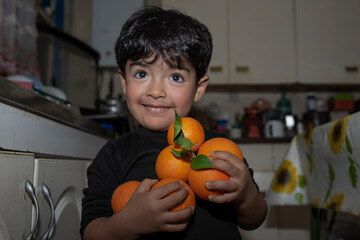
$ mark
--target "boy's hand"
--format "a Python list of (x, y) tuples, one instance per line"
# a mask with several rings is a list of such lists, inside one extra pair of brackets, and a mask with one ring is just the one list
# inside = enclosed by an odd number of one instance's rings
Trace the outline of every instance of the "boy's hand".
[(216, 158), (212, 160), (212, 163), (215, 168), (224, 172), (230, 176), (230, 179), (226, 181), (208, 181), (205, 186), (210, 190), (221, 190), (226, 192), (221, 195), (210, 195), (209, 200), (216, 203), (220, 203), (233, 202), (237, 218), (238, 227), (248, 230), (253, 230), (260, 226), (264, 221), (267, 214), (267, 206), (266, 202), (259, 192), (251, 177), (248, 169), (244, 162), (234, 155), (228, 152), (220, 151), (216, 151), (211, 155)]
[[(167, 211), (179, 203), (185, 200), (189, 192), (180, 181), (178, 182), (173, 182), (159, 187), (151, 191), (152, 186), (159, 181), (158, 180), (152, 179), (145, 179), (139, 186), (130, 199), (125, 207), (120, 212), (127, 215), (127, 219), (133, 223), (133, 225), (137, 230), (139, 235), (147, 234), (161, 231), (168, 232), (176, 232), (184, 230), (187, 226), (187, 222), (194, 210), (190, 207), (180, 211), (174, 212)], [(174, 195), (166, 196), (175, 191)]]
[(213, 167), (217, 169), (222, 171), (229, 175), (230, 179), (225, 181), (208, 181), (206, 184), (206, 188), (210, 190), (221, 190), (225, 193), (221, 195), (210, 195), (209, 200), (216, 203), (239, 202), (243, 202), (250, 194), (254, 194), (255, 190), (257, 195), (257, 189), (254, 185), (248, 169), (244, 162), (237, 157), (231, 153), (223, 151), (216, 151), (212, 153), (212, 157), (216, 157), (212, 160)]

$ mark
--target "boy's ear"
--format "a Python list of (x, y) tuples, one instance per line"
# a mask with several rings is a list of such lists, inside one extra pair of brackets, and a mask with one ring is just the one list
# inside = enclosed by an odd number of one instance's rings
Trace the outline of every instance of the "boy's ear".
[(194, 102), (196, 102), (200, 100), (204, 94), (208, 84), (209, 79), (210, 78), (206, 75), (202, 77), (197, 84), (196, 87), (194, 98)]
[(118, 72), (121, 82), (122, 89), (124, 94), (126, 95), (126, 83), (125, 76), (122, 72), (122, 71), (118, 69)]

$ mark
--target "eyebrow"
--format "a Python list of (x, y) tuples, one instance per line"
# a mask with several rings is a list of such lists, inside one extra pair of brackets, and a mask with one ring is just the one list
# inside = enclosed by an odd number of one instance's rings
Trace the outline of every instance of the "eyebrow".
[(149, 64), (147, 64), (143, 62), (137, 61), (138, 62), (134, 62), (130, 63), (129, 67), (135, 66), (139, 66), (144, 67), (148, 65)]
[[(151, 65), (147, 63), (142, 61), (136, 61), (131, 63), (130, 63), (129, 67), (132, 68), (130, 67), (136, 66), (145, 67), (149, 65)], [(175, 70), (177, 69), (186, 71), (190, 73), (190, 69), (185, 67), (182, 68), (178, 67), (171, 67), (170, 65), (170, 68)]]

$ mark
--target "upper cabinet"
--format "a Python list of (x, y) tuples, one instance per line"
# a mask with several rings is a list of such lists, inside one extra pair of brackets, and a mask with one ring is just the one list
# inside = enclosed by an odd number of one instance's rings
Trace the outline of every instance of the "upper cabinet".
[(294, 82), (295, 78), (295, 63), (293, 13), (293, 1), (283, 0), (268, 1), (234, 0), (228, 1), (229, 12), (228, 16), (229, 56), (229, 61), (230, 83), (252, 84), (263, 83), (285, 83)]
[(177, 9), (184, 13), (194, 17), (207, 26), (213, 37), (213, 52), (208, 72), (211, 84), (218, 83), (228, 83), (229, 76), (228, 67), (228, 18), (227, 20), (228, 10), (227, 1), (209, 0), (196, 0), (198, 1), (186, 0), (179, 1), (175, 0), (162, 0), (162, 7), (165, 9)]
[(233, 0), (222, 1), (212, 0), (199, 0), (195, 1), (187, 0), (180, 1), (170, 0), (163, 0), (162, 5), (164, 9), (174, 8), (195, 17), (206, 25), (209, 29), (213, 37), (213, 53), (208, 72), (211, 84), (218, 83), (222, 84), (233, 83), (244, 83), (248, 84), (257, 83), (274, 83), (293, 82), (295, 78), (294, 35), (293, 28), (293, 10), (292, 1), (285, 0), (265, 1)]
[(324, 83), (360, 83), (360, 30), (360, 1), (356, 0), (352, 0), (340, 1), (336, 0), (320, 1), (300, 0), (296, 2), (296, 23), (297, 41), (298, 77), (300, 82), (307, 83), (319, 82)]
[(162, 0), (162, 7), (166, 9), (175, 8), (197, 18), (207, 26), (212, 34), (214, 49), (208, 72), (211, 84), (253, 84), (312, 83), (330, 84), (339, 83), (360, 84), (360, 74), (360, 14), (360, 1), (356, 0), (339, 1), (335, 0), (323, 1), (301, 0), (275, 0), (271, 1), (261, 0), (228, 0), (222, 1), (210, 0), (199, 0), (195, 1), (187, 0), (178, 1), (174, 0)]

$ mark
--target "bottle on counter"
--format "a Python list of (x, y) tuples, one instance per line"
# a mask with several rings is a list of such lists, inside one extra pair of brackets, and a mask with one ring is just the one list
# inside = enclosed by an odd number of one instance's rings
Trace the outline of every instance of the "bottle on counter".
[(240, 114), (240, 113), (237, 112), (235, 115), (235, 120), (233, 125), (230, 131), (230, 138), (235, 139), (240, 139), (242, 136), (242, 131), (241, 127), (242, 123), (242, 118)]
[(309, 92), (307, 95), (306, 103), (307, 105), (307, 112), (312, 112), (316, 111), (317, 105), (316, 99), (314, 93), (315, 92)]
[(286, 94), (283, 93), (280, 100), (277, 103), (277, 107), (279, 111), (280, 111), (283, 116), (287, 114), (291, 114), (292, 109), (291, 105), (291, 101), (287, 99)]

